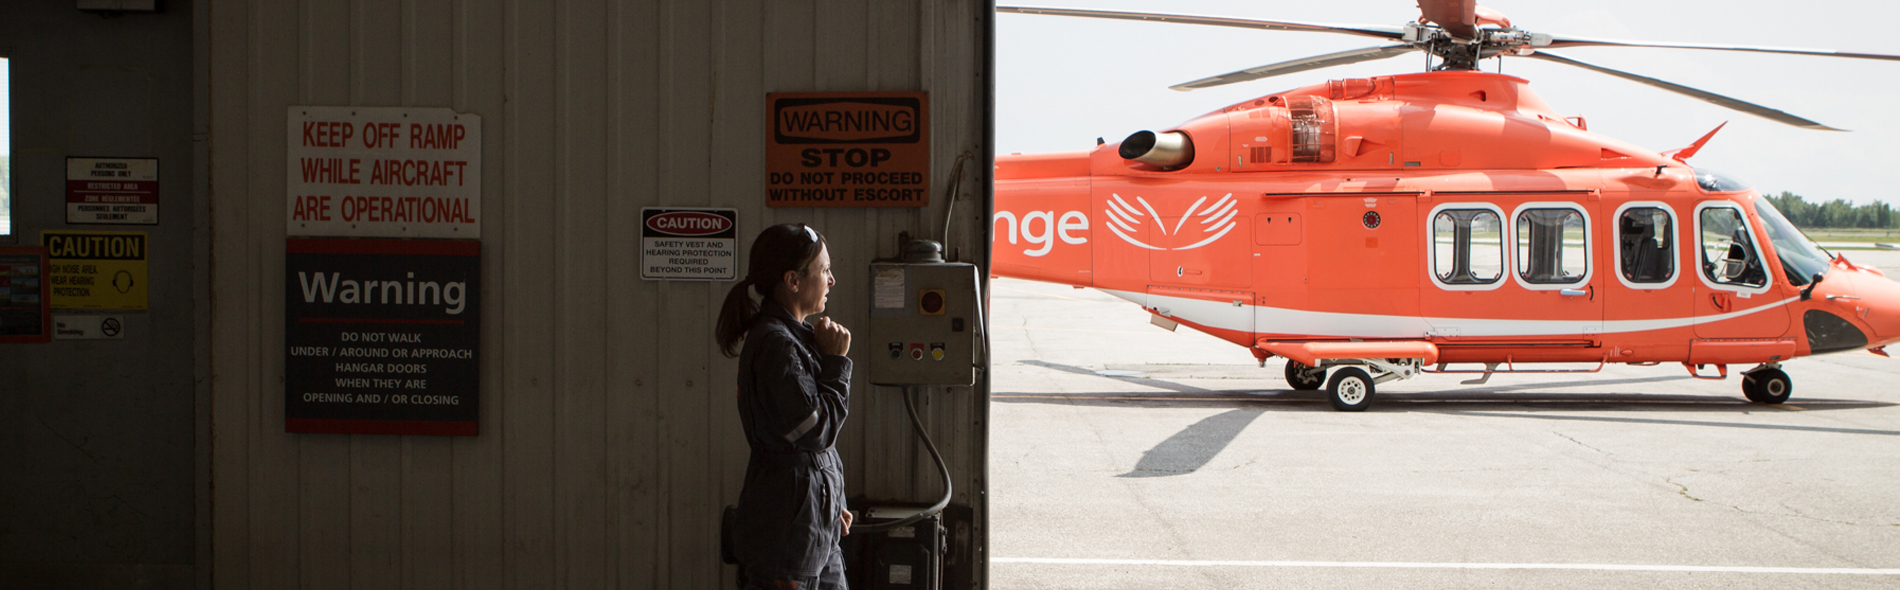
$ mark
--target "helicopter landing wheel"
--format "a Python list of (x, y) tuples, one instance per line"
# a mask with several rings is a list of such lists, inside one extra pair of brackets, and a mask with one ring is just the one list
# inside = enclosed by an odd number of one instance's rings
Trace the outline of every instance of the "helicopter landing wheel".
[(1745, 397), (1753, 402), (1768, 404), (1781, 404), (1788, 400), (1792, 392), (1792, 383), (1787, 374), (1779, 369), (1769, 368), (1749, 372), (1743, 375), (1742, 386)]
[(1349, 412), (1363, 411), (1369, 407), (1375, 391), (1375, 381), (1365, 370), (1355, 367), (1344, 367), (1334, 371), (1328, 386), (1328, 398), (1335, 410)]
[(1301, 391), (1310, 391), (1319, 389), (1327, 383), (1324, 369), (1317, 369), (1294, 360), (1288, 359), (1285, 366), (1285, 379), (1293, 389)]

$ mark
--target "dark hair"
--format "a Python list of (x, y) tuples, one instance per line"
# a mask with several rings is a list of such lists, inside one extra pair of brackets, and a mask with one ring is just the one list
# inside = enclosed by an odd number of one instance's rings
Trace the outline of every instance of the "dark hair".
[[(777, 224), (760, 232), (751, 247), (746, 276), (728, 292), (716, 323), (715, 336), (726, 357), (737, 357), (745, 335), (755, 325), (762, 301), (773, 299), (775, 286), (782, 282), (785, 272), (796, 271), (802, 275), (824, 246), (825, 240), (818, 232), (805, 224)], [(747, 291), (748, 287), (758, 292), (761, 302), (755, 302)]]

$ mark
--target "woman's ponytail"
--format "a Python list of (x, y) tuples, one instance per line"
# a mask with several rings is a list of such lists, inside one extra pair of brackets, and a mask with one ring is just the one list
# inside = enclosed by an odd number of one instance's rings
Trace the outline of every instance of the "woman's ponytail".
[(747, 333), (755, 322), (761, 305), (753, 300), (747, 290), (754, 284), (752, 277), (747, 277), (729, 290), (721, 309), (716, 326), (716, 338), (723, 354), (731, 359), (739, 356), (739, 347)]

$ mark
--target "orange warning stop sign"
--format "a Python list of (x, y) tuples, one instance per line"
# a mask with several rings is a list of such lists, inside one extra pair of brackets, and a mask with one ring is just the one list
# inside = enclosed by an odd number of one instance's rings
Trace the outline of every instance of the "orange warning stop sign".
[(930, 169), (928, 103), (926, 92), (827, 92), (819, 93), (770, 93), (767, 108), (769, 128), (767, 135), (768, 206), (777, 207), (918, 207), (927, 206)]

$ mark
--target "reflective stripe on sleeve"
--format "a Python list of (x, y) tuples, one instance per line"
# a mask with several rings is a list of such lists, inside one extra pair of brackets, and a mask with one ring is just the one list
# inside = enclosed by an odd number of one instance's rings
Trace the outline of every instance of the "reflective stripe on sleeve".
[(795, 428), (784, 436), (788, 442), (795, 442), (816, 425), (819, 418), (819, 412), (814, 409), (814, 412)]

